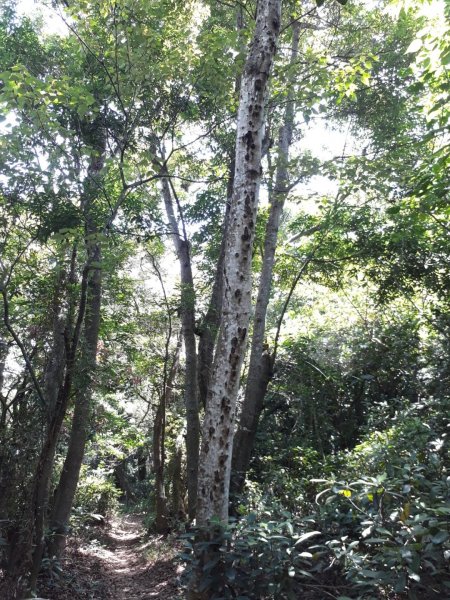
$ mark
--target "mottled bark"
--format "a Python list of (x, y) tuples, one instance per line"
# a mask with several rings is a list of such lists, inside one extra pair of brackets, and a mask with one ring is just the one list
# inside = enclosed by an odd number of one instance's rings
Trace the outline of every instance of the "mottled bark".
[(183, 337), (185, 352), (185, 388), (184, 397), (186, 412), (187, 429), (186, 436), (187, 464), (188, 510), (190, 520), (195, 517), (197, 489), (199, 442), (200, 433), (199, 408), (197, 386), (197, 358), (195, 312), (195, 294), (189, 243), (184, 230), (181, 234), (174, 208), (174, 201), (175, 191), (171, 186), (169, 180), (164, 178), (162, 182), (163, 197), (170, 230), (180, 267), (181, 291), (181, 314)]
[[(250, 359), (244, 398), (237, 432), (234, 441), (231, 488), (232, 493), (241, 493), (252, 454), (259, 419), (263, 406), (264, 398), (272, 376), (273, 366), (269, 350), (265, 345), (266, 316), (270, 297), (280, 221), (289, 187), (289, 150), (292, 142), (294, 126), (294, 105), (291, 91), (286, 105), (283, 124), (280, 128), (278, 138), (278, 152), (275, 185), (269, 198), (270, 211), (265, 233), (262, 267), (254, 316)], [(294, 23), (290, 63), (294, 64), (298, 57), (299, 25)]]
[[(200, 337), (198, 347), (198, 381), (199, 397), (202, 407), (206, 408), (207, 397), (211, 376), (215, 344), (221, 320), (223, 293), (223, 280), (226, 240), (234, 181), (235, 167), (235, 147), (230, 158), (226, 205), (222, 230), (222, 235), (219, 256), (216, 268), (212, 291), (207, 311), (199, 328)], [(243, 6), (237, 6), (236, 22), (236, 29), (240, 37), (244, 27)], [(241, 75), (236, 76), (235, 87), (236, 98), (240, 95)]]
[(261, 0), (258, 4), (256, 26), (241, 83), (239, 107), (237, 121), (236, 164), (229, 224), (226, 239), (224, 270), (224, 289), (221, 326), (218, 339), (202, 432), (202, 444), (199, 473), (197, 523), (201, 527), (205, 527), (214, 516), (225, 522), (228, 517), (228, 498), (233, 436), (233, 423), (241, 370), (246, 346), (251, 307), (251, 262), (261, 174), (261, 159), (267, 84), (273, 62), (280, 25), (281, 0)]

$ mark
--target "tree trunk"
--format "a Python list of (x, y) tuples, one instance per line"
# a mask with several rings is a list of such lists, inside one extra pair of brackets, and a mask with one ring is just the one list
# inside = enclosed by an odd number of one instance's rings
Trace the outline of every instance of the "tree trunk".
[(180, 346), (178, 344), (171, 368), (167, 374), (165, 373), (163, 389), (160, 397), (160, 401), (156, 412), (153, 431), (153, 461), (155, 477), (155, 510), (156, 514), (155, 523), (155, 528), (158, 533), (167, 533), (168, 529), (168, 519), (167, 500), (165, 492), (165, 437), (166, 415), (166, 408), (172, 396), (172, 391), (175, 378), (178, 369)]
[[(64, 297), (67, 293), (66, 269), (64, 263), (64, 256), (61, 256), (59, 264), (59, 274), (56, 280), (51, 308), (52, 337), (50, 350), (45, 368), (44, 375), (43, 388), (47, 404), (46, 408), (47, 412), (47, 419), (50, 423), (54, 411), (59, 391), (63, 383), (65, 366), (65, 339), (64, 337), (67, 325), (67, 319), (63, 309), (63, 303)], [(72, 257), (70, 273), (69, 277), (73, 276), (76, 253), (76, 246), (72, 253)]]
[[(80, 300), (75, 328), (70, 345), (67, 351), (66, 370), (63, 384), (59, 391), (53, 416), (48, 428), (44, 444), (40, 453), (33, 481), (30, 509), (30, 520), (32, 524), (26, 537), (16, 549), (22, 558), (16, 562), (21, 568), (20, 574), (25, 578), (30, 565), (29, 591), (34, 592), (39, 572), (44, 549), (45, 517), (47, 512), (50, 482), (53, 468), (56, 449), (62, 425), (66, 412), (70, 397), (75, 365), (75, 359), (80, 338), (81, 328), (85, 314), (88, 277), (90, 266), (86, 265), (83, 272)], [(28, 563), (34, 538), (35, 544), (31, 565)]]
[(281, 0), (261, 0), (258, 5), (255, 31), (242, 78), (237, 123), (236, 164), (229, 224), (227, 234), (224, 267), (224, 290), (221, 326), (215, 356), (202, 434), (202, 446), (199, 472), (197, 522), (200, 527), (207, 527), (214, 516), (225, 523), (228, 516), (228, 502), (233, 434), (233, 422), (242, 364), (244, 356), (251, 308), (251, 271), (252, 253), (261, 174), (261, 159), (267, 84), (275, 52), (280, 25)]
[[(8, 354), (8, 346), (6, 341), (3, 337), (0, 330), (0, 399), (1, 405), (0, 412), (0, 441), (1, 439), (1, 434), (6, 425), (7, 413), (8, 411), (6, 398), (3, 396), (4, 376), (5, 367), (6, 361)], [(2, 454), (0, 449), (0, 467), (1, 465), (1, 456)]]
[(180, 267), (181, 291), (181, 315), (183, 335), (185, 350), (185, 389), (184, 398), (186, 410), (187, 429), (186, 438), (187, 463), (188, 511), (191, 521), (195, 516), (197, 493), (198, 462), (200, 429), (197, 384), (197, 360), (195, 314), (195, 294), (190, 253), (190, 248), (185, 231), (181, 236), (172, 201), (176, 191), (171, 187), (169, 180), (165, 178), (162, 181), (162, 190), (165, 207)]
[[(87, 256), (82, 278), (79, 308), (71, 342), (67, 347), (66, 368), (65, 376), (56, 401), (54, 413), (50, 422), (46, 437), (39, 459), (33, 485), (31, 508), (34, 525), (28, 537), (29, 542), (34, 532), (35, 542), (29, 581), (29, 591), (34, 592), (36, 585), (45, 546), (45, 524), (49, 501), (50, 484), (56, 450), (63, 421), (66, 414), (72, 388), (76, 365), (82, 326), (86, 318), (84, 334), (86, 348), (87, 370), (84, 375), (90, 382), (93, 352), (94, 365), (97, 342), (99, 313), (101, 294), (99, 264), (101, 256), (92, 210), (92, 204), (98, 193), (100, 174), (104, 166), (106, 142), (100, 116), (96, 125), (97, 137), (96, 146), (92, 151), (91, 158), (81, 204), (85, 220)], [(68, 479), (68, 494), (75, 491), (80, 465), (77, 471), (76, 458), (73, 454), (65, 475)], [(86, 427), (79, 433), (82, 438), (81, 443), (85, 443)], [(76, 455), (78, 458), (80, 440), (76, 440)], [(67, 508), (68, 501), (64, 496), (62, 503)], [(95, 305), (94, 298), (98, 301), (98, 311)], [(76, 478), (75, 487), (72, 483)], [(89, 356), (89, 344), (91, 352)]]
[[(272, 360), (265, 343), (266, 317), (270, 296), (280, 220), (289, 186), (289, 176), (288, 167), (290, 146), (292, 142), (294, 126), (294, 105), (290, 91), (284, 115), (284, 122), (279, 131), (277, 168), (274, 188), (270, 198), (270, 213), (266, 226), (262, 267), (255, 310), (249, 368), (238, 430), (234, 441), (231, 488), (233, 494), (242, 492), (253, 449), (259, 419), (263, 406), (264, 398), (272, 376), (273, 368)], [(297, 23), (293, 27), (292, 47), (290, 63), (294, 65), (298, 55), (299, 27)]]
[[(200, 336), (198, 348), (198, 385), (200, 402), (205, 410), (206, 405), (213, 361), (215, 344), (221, 321), (223, 294), (223, 283), (225, 252), (230, 209), (233, 192), (236, 158), (235, 147), (230, 158), (226, 205), (223, 224), (222, 237), (218, 261), (216, 269), (213, 287), (207, 312), (200, 326)], [(244, 27), (243, 6), (237, 6), (236, 29), (240, 37)], [(241, 74), (236, 77), (235, 86), (236, 97), (240, 96)]]
[(101, 248), (99, 243), (92, 243), (88, 249), (88, 260), (97, 266), (92, 269), (88, 283), (86, 312), (82, 347), (78, 370), (76, 397), (72, 425), (67, 453), (56, 492), (49, 523), (53, 536), (49, 543), (49, 555), (60, 558), (65, 546), (65, 541), (69, 519), (78, 482), (90, 425), (91, 405), (93, 389), (93, 382), (97, 361), (97, 349), (101, 315), (101, 302), (102, 294), (100, 265), (101, 261)]
[(171, 510), (177, 520), (181, 521), (186, 518), (185, 510), (183, 500), (183, 471), (182, 467), (183, 457), (182, 441), (177, 439), (175, 449), (171, 461), (172, 496), (171, 501)]
[(223, 280), (225, 253), (225, 242), (227, 234), (234, 175), (235, 162), (233, 158), (230, 165), (230, 172), (227, 193), (227, 199), (223, 226), (221, 246), (211, 295), (207, 311), (200, 327), (200, 337), (198, 347), (198, 386), (201, 405), (206, 409), (207, 396), (211, 375), (211, 370), (213, 361), (215, 341), (219, 330), (222, 310), (223, 290)]

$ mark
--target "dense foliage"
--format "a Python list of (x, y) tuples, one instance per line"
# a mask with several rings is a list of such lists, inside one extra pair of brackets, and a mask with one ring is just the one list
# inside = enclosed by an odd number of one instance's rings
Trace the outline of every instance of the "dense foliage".
[[(40, 16), (25, 3), (1, 0), (0, 15), (0, 595), (10, 600), (34, 597), (50, 577), (55, 600), (65, 581), (61, 562), (68, 537), (86, 537), (120, 510), (143, 513), (148, 533), (171, 534), (183, 541), (181, 589), (191, 599), (308, 599), (446, 598), (450, 593), (450, 398), (449, 79), (450, 57), (450, 5), (448, 0), (313, 2), (174, 0), (74, 0), (39, 4)], [(281, 17), (262, 25), (265, 7), (281, 7)], [(226, 523), (218, 510), (206, 519), (214, 498), (231, 517)], [(226, 397), (215, 394), (218, 379), (230, 376)], [(275, 57), (258, 72), (259, 58), (277, 45)], [(252, 52), (271, 27), (273, 36), (256, 58)], [(243, 286), (230, 293), (230, 272)], [(207, 461), (216, 451), (218, 464), (208, 471)], [(231, 316), (229, 306), (253, 305)], [(227, 330), (236, 324), (238, 334), (227, 342)]]

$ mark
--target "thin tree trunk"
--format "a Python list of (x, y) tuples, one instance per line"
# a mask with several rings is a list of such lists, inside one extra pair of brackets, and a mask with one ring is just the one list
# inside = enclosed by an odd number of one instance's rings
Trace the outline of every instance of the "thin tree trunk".
[[(8, 411), (6, 399), (3, 395), (4, 377), (5, 366), (8, 353), (8, 346), (0, 330), (0, 400), (1, 404), (0, 423), (0, 437), (2, 431), (6, 425), (7, 413)], [(0, 449), (0, 458), (1, 456), (1, 447)], [(0, 467), (1, 465), (1, 458), (0, 460)]]
[[(225, 251), (231, 203), (233, 192), (235, 169), (235, 147), (230, 158), (226, 205), (223, 224), (222, 237), (218, 261), (210, 300), (207, 311), (199, 329), (200, 333), (198, 348), (198, 381), (199, 397), (202, 407), (206, 408), (207, 399), (213, 361), (215, 344), (221, 321), (223, 294), (223, 282)], [(236, 22), (236, 29), (240, 37), (244, 27), (243, 6), (237, 6)], [(236, 77), (235, 86), (236, 98), (240, 92), (241, 78), (240, 74)]]
[(195, 517), (197, 490), (199, 444), (200, 433), (199, 410), (197, 387), (197, 359), (195, 313), (195, 294), (189, 243), (183, 226), (183, 235), (181, 235), (174, 209), (173, 198), (176, 194), (168, 179), (164, 178), (162, 182), (163, 198), (172, 236), (180, 267), (181, 289), (181, 315), (183, 335), (185, 350), (185, 392), (184, 396), (186, 411), (187, 428), (186, 439), (187, 461), (188, 511), (191, 520)]
[(227, 231), (229, 218), (234, 176), (235, 162), (233, 157), (230, 166), (230, 172), (227, 191), (227, 199), (223, 225), (222, 238), (212, 291), (207, 311), (201, 324), (200, 328), (200, 335), (198, 347), (198, 386), (201, 405), (206, 408), (207, 397), (211, 374), (215, 344), (220, 325), (222, 309), (223, 291), (223, 281), (225, 253), (225, 243), (227, 236)]
[(81, 329), (85, 313), (88, 278), (90, 266), (86, 265), (83, 272), (80, 300), (77, 316), (77, 320), (71, 342), (67, 350), (66, 371), (63, 384), (59, 392), (54, 413), (47, 432), (45, 441), (39, 457), (33, 483), (31, 498), (30, 514), (33, 525), (30, 529), (18, 563), (22, 568), (21, 575), (26, 575), (28, 560), (34, 537), (35, 547), (32, 556), (28, 591), (34, 592), (40, 568), (44, 548), (45, 518), (47, 510), (50, 483), (56, 449), (62, 425), (69, 401), (74, 372), (76, 355), (80, 337)]
[(165, 492), (165, 437), (166, 415), (166, 408), (171, 399), (174, 381), (179, 365), (179, 361), (180, 345), (178, 345), (173, 360), (171, 367), (164, 377), (163, 388), (155, 417), (153, 432), (153, 461), (155, 476), (155, 508), (156, 515), (155, 522), (155, 526), (157, 533), (166, 533), (168, 530), (168, 517), (167, 500)]
[[(51, 346), (44, 374), (43, 389), (47, 403), (46, 407), (48, 423), (50, 422), (54, 411), (59, 391), (63, 383), (65, 366), (65, 341), (64, 336), (67, 324), (64, 312), (63, 300), (67, 292), (66, 279), (66, 274), (63, 261), (65, 257), (60, 257), (60, 267), (59, 274), (56, 281), (51, 308), (52, 333)], [(76, 253), (76, 247), (72, 253), (71, 268), (71, 273), (73, 273)]]
[(92, 155), (82, 206), (84, 212), (87, 261), (90, 266), (87, 287), (86, 310), (80, 356), (77, 368), (77, 385), (74, 412), (68, 449), (55, 496), (49, 523), (53, 535), (49, 543), (49, 555), (60, 558), (64, 548), (69, 519), (78, 482), (90, 425), (90, 420), (94, 378), (97, 365), (97, 350), (101, 318), (102, 290), (102, 279), (101, 264), (102, 258), (101, 245), (98, 239), (98, 231), (93, 216), (93, 203), (98, 195), (105, 158), (106, 141), (102, 126), (100, 123), (97, 146)]
[(258, 4), (256, 27), (242, 79), (237, 123), (236, 164), (229, 226), (227, 234), (224, 267), (224, 290), (221, 328), (219, 334), (202, 433), (202, 444), (199, 474), (197, 522), (200, 527), (206, 527), (214, 516), (224, 522), (228, 519), (228, 498), (233, 436), (233, 422), (242, 364), (246, 346), (251, 307), (251, 262), (261, 174), (261, 160), (267, 85), (275, 52), (280, 25), (281, 0), (261, 0)]
[[(234, 442), (231, 487), (232, 493), (241, 493), (243, 488), (253, 449), (259, 419), (263, 406), (263, 401), (273, 373), (273, 363), (268, 349), (265, 345), (266, 318), (272, 284), (273, 272), (280, 220), (289, 186), (289, 151), (293, 136), (294, 124), (294, 105), (290, 91), (284, 115), (284, 122), (279, 131), (277, 168), (274, 188), (270, 198), (270, 213), (266, 226), (262, 266), (254, 317), (250, 359), (244, 399), (240, 416), (240, 421)], [(298, 57), (299, 26), (296, 22), (293, 27), (293, 36), (290, 63), (294, 64)]]
[(177, 520), (182, 521), (186, 517), (183, 502), (183, 471), (182, 467), (183, 457), (183, 452), (182, 441), (177, 438), (173, 455), (171, 461), (170, 469), (171, 473), (172, 485), (171, 510)]
[(81, 369), (78, 369), (77, 386), (74, 411), (68, 449), (55, 496), (49, 524), (53, 536), (49, 544), (49, 552), (51, 556), (60, 557), (64, 549), (68, 523), (78, 482), (90, 425), (90, 421), (93, 386), (93, 382), (97, 361), (97, 349), (101, 315), (101, 300), (102, 296), (101, 281), (101, 249), (99, 244), (95, 242), (89, 250), (90, 256), (89, 260), (95, 264), (88, 282), (87, 303), (82, 348)]

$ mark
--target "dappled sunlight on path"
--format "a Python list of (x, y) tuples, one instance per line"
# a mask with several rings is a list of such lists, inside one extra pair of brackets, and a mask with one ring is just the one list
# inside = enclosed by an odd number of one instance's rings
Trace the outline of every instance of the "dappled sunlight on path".
[(87, 557), (96, 559), (100, 562), (101, 576), (105, 591), (98, 599), (131, 600), (142, 600), (155, 598), (175, 600), (179, 594), (177, 583), (177, 566), (174, 560), (175, 550), (160, 536), (146, 539), (141, 517), (137, 515), (115, 516), (110, 528), (101, 539), (101, 543), (86, 545), (80, 548), (80, 553)]

